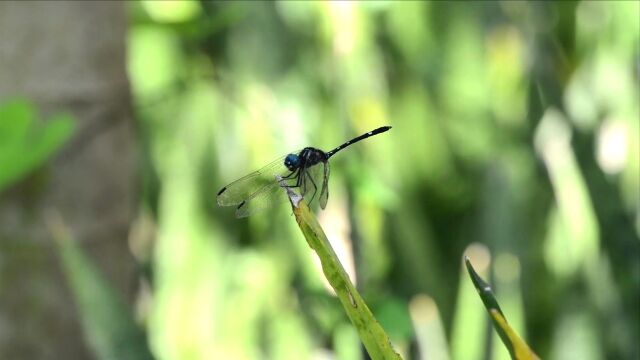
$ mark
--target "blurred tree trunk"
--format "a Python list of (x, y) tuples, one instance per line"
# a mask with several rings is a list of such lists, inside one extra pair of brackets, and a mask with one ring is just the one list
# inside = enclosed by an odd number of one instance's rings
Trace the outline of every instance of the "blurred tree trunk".
[(79, 319), (50, 236), (44, 223), (44, 214), (49, 209), (56, 209), (70, 228), (75, 239), (81, 242), (107, 278), (130, 303), (134, 286), (134, 263), (127, 246), (128, 229), (134, 206), (134, 157), (129, 90), (125, 69), (126, 4), (122, 2), (17, 2), (0, 2), (0, 103), (14, 96), (24, 96), (35, 104), (43, 118), (55, 112), (70, 111), (77, 120), (75, 136), (47, 167), (0, 196), (0, 359), (87, 359), (92, 357), (82, 337)]

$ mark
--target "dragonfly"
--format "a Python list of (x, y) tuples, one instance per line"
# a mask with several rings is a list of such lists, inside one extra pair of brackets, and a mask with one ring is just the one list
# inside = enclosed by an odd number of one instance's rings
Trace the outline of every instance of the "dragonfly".
[(249, 216), (259, 211), (271, 208), (275, 204), (285, 201), (288, 197), (280, 187), (295, 188), (309, 204), (317, 197), (317, 201), (323, 210), (326, 206), (328, 199), (328, 182), (330, 173), (329, 159), (341, 150), (357, 142), (389, 130), (392, 126), (383, 126), (356, 137), (327, 152), (313, 147), (306, 147), (299, 151), (293, 152), (279, 158), (260, 169), (249, 174), (225, 186), (217, 194), (217, 202), (219, 206), (236, 206), (236, 217), (241, 218)]

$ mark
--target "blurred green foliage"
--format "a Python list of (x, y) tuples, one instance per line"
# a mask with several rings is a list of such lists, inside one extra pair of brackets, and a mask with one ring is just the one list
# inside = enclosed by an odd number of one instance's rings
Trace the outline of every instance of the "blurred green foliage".
[[(513, 329), (544, 359), (636, 359), (640, 292), (640, 118), (639, 111), (640, 5), (637, 1), (495, 2), (279, 2), (139, 1), (130, 3), (131, 25), (128, 35), (128, 68), (133, 92), (141, 154), (141, 209), (132, 234), (155, 233), (152, 249), (136, 254), (151, 271), (143, 314), (153, 352), (159, 359), (305, 359), (334, 355), (339, 359), (361, 358), (362, 348), (337, 299), (327, 290), (320, 271), (286, 206), (239, 221), (230, 210), (215, 207), (215, 195), (220, 187), (283, 154), (308, 145), (326, 149), (380, 125), (393, 125), (391, 132), (363, 142), (333, 158), (329, 206), (317, 215), (345, 267), (403, 358), (505, 359), (510, 355), (496, 340), (460, 260), (466, 251), (482, 277), (490, 280)], [(132, 236), (132, 248), (139, 249), (142, 239)]]
[(103, 277), (77, 241), (71, 237), (59, 214), (54, 212), (50, 212), (47, 219), (49, 230), (57, 245), (56, 249), (75, 301), (77, 305), (79, 319), (81, 320), (85, 338), (97, 359), (102, 360), (114, 359), (129, 360), (148, 360), (153, 358), (145, 338), (145, 334), (135, 321), (124, 300)]
[(33, 105), (26, 100), (17, 99), (0, 104), (0, 192), (15, 183), (43, 165), (71, 136), (74, 130), (74, 123), (72, 117), (66, 114), (55, 115), (44, 122), (36, 121), (36, 112)]

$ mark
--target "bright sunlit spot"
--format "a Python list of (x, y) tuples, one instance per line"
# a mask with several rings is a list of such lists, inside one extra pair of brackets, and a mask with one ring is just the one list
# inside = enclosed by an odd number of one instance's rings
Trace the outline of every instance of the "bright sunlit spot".
[(622, 171), (627, 163), (628, 151), (628, 131), (624, 122), (610, 118), (605, 120), (598, 131), (597, 142), (597, 153), (596, 158), (602, 170), (611, 175), (617, 174)]
[(183, 22), (191, 20), (201, 13), (200, 2), (193, 0), (163, 0), (159, 1), (155, 0), (142, 0), (141, 2), (144, 8), (151, 18), (156, 21), (170, 23)]

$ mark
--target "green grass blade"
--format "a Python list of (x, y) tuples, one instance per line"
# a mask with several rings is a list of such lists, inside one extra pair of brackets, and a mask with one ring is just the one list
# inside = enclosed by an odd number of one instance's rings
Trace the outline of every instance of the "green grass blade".
[(310, 247), (315, 251), (321, 262), (323, 273), (336, 293), (350, 320), (355, 327), (362, 342), (371, 358), (375, 360), (382, 359), (402, 359), (394, 350), (387, 335), (351, 282), (347, 274), (338, 259), (319, 223), (304, 201), (290, 189), (286, 189), (292, 204), (294, 214), (297, 222)]
[(502, 341), (507, 348), (512, 359), (521, 360), (538, 360), (539, 358), (509, 325), (497, 302), (489, 284), (484, 281), (476, 272), (472, 266), (468, 257), (465, 257), (465, 264), (473, 284), (476, 289), (490, 316), (493, 324)]

